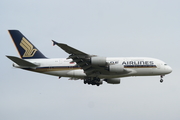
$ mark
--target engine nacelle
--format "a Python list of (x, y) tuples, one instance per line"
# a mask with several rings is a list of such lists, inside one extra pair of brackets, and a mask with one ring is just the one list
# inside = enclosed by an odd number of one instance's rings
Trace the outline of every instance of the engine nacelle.
[(120, 64), (115, 64), (117, 65), (109, 65), (109, 70), (110, 72), (121, 73), (124, 71), (124, 66)]
[(91, 57), (91, 64), (94, 65), (105, 66), (106, 64), (106, 57)]
[(120, 84), (120, 78), (107, 78), (109, 79), (105, 79), (103, 80), (110, 84)]

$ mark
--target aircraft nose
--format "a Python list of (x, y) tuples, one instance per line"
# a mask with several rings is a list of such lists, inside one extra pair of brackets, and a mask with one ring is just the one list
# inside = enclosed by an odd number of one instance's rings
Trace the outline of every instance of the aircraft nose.
[(167, 72), (170, 73), (172, 72), (172, 68), (169, 66), (167, 66)]

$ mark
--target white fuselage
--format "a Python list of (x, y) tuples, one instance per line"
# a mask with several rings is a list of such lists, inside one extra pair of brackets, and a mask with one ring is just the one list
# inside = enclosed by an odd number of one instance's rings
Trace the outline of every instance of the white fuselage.
[[(130, 71), (130, 72), (126, 74), (110, 74), (106, 75), (102, 74), (97, 77), (101, 78), (115, 78), (119, 77), (138, 76), (145, 76), (164, 75), (169, 73), (173, 71), (172, 70), (170, 66), (169, 66), (164, 62), (160, 60), (152, 58), (136, 57), (120, 57), (118, 58), (107, 58), (106, 61), (109, 64), (107, 65), (112, 65), (119, 64), (123, 65), (125, 70)], [(54, 59), (25, 59), (28, 61), (38, 65), (38, 67), (34, 68), (22, 68), (24, 69), (36, 72), (52, 75), (62, 77), (82, 78), (82, 79), (88, 76), (84, 73), (84, 70), (79, 67), (75, 62), (71, 63), (72, 59), (60, 58), (56, 58)], [(18, 65), (15, 65), (15, 67), (18, 67)]]

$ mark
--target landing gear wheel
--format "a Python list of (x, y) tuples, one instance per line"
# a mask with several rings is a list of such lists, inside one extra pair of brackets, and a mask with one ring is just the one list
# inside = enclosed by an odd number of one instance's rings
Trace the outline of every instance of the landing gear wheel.
[(85, 79), (84, 82), (85, 85), (87, 83)]
[(165, 75), (162, 75), (160, 76), (161, 80), (160, 78), (160, 83), (164, 82), (163, 81), (163, 76)]
[(161, 79), (160, 81), (162, 84), (163, 80), (163, 79)]

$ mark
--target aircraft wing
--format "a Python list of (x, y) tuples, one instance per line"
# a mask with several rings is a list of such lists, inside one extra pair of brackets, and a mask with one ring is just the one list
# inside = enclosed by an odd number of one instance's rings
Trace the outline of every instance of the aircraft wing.
[(71, 55), (67, 58), (69, 59), (73, 59), (72, 63), (73, 62), (76, 62), (78, 66), (79, 66), (83, 69), (86, 74), (86, 75), (91, 76), (96, 76), (100, 74), (107, 74), (110, 72), (104, 67), (96, 65), (92, 65), (91, 62), (91, 57), (96, 57), (96, 55), (90, 55), (81, 51), (78, 50), (74, 48), (62, 43), (58, 43), (54, 41), (53, 40), (53, 45), (56, 45), (63, 49), (64, 51), (70, 54)]
[(62, 43), (58, 43), (52, 40), (53, 41), (53, 45), (58, 45), (60, 47), (66, 52), (70, 54), (78, 55), (82, 55), (86, 56), (89, 55), (76, 49), (67, 45)]

